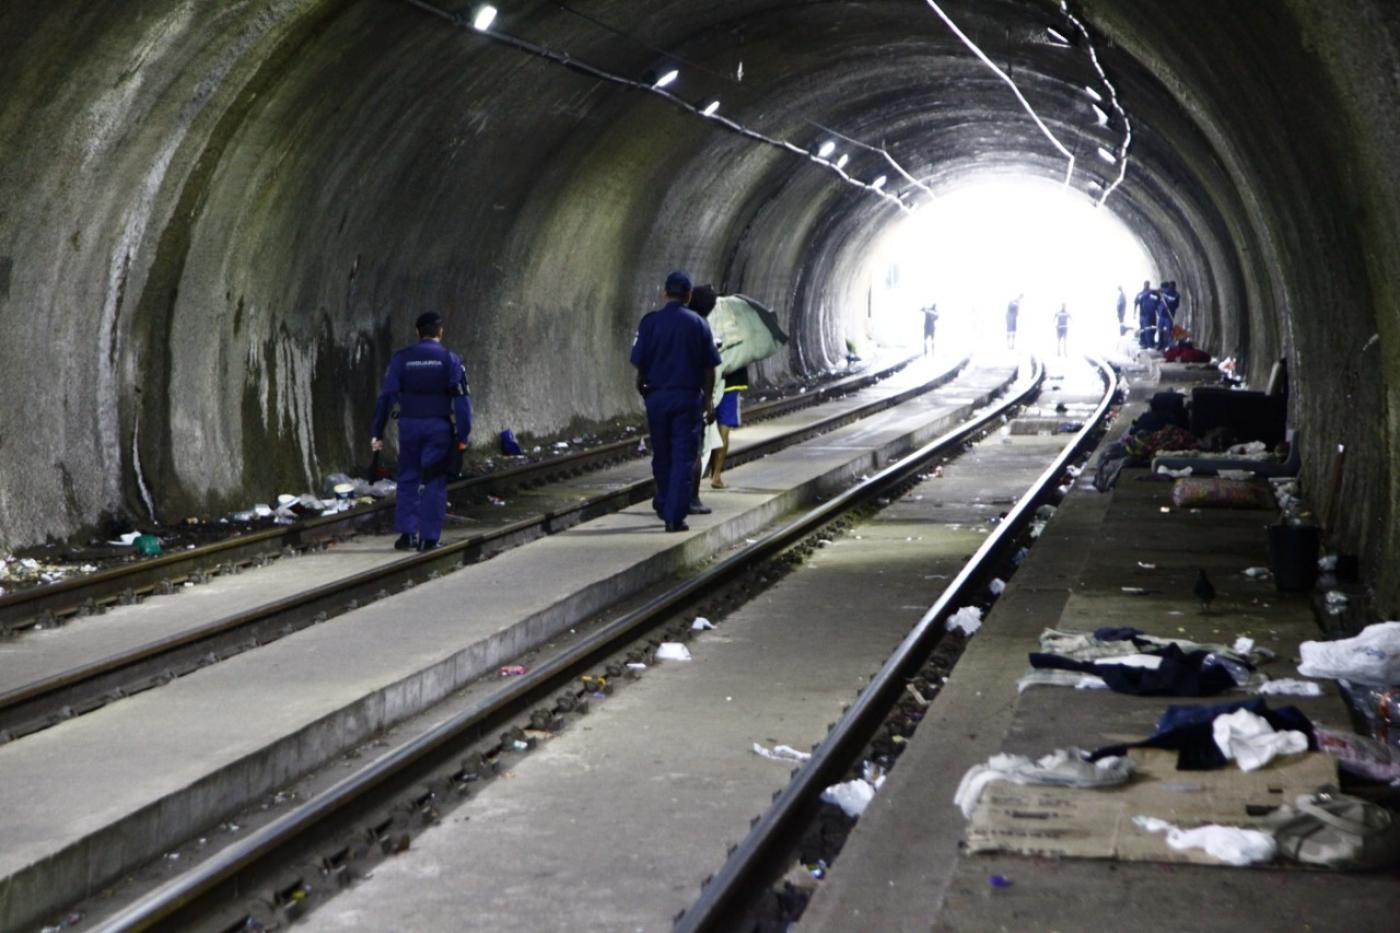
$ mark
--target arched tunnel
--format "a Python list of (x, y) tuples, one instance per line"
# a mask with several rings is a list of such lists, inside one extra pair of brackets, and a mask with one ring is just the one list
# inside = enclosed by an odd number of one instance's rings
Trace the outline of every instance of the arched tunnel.
[[(1309, 492), (1321, 496), (1339, 444), (1347, 449), (1333, 539), (1362, 558), (1385, 611), (1400, 609), (1400, 464), (1400, 194), (1392, 162), (1400, 142), (1400, 7), (1389, 0), (1074, 0), (861, 0), (665, 2), (509, 0), (486, 31), (473, 28), (476, 2), (381, 0), (149, 0), (97, 3), (10, 2), (0, 14), (0, 130), (7, 156), (0, 164), (0, 368), (9, 401), (0, 431), (0, 545), (15, 547), (78, 533), (107, 511), (171, 520), (228, 508), (271, 486), (306, 486), (363, 458), (379, 376), (421, 310), (440, 310), (471, 375), (479, 444), (504, 427), (545, 436), (640, 411), (624, 354), (667, 269), (682, 267), (728, 291), (765, 297), (792, 335), (787, 356), (763, 364), (769, 380), (835, 365), (865, 311), (873, 245), (912, 205), (987, 173), (1065, 179), (1067, 160), (1017, 98), (1006, 76), (1075, 162), (1067, 184), (1125, 222), (1162, 274), (1179, 281), (1199, 343), (1261, 385), (1278, 359), (1287, 361)], [(816, 152), (830, 138), (850, 160), (839, 170)], [(662, 95), (650, 88), (669, 69), (680, 73)]]

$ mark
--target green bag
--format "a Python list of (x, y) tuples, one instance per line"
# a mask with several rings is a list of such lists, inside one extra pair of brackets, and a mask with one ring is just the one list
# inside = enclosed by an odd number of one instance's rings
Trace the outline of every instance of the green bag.
[(1317, 794), (1299, 796), (1294, 807), (1282, 806), (1265, 820), (1266, 828), (1274, 835), (1280, 855), (1302, 863), (1341, 870), (1361, 870), (1387, 868), (1400, 862), (1400, 822), (1391, 811), (1375, 803), (1324, 789)]

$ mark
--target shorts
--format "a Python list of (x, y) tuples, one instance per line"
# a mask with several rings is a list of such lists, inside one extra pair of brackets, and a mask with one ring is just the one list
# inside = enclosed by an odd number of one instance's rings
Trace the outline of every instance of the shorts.
[(715, 410), (716, 422), (720, 425), (732, 428), (740, 427), (740, 398), (741, 390), (736, 388), (725, 391), (719, 404)]

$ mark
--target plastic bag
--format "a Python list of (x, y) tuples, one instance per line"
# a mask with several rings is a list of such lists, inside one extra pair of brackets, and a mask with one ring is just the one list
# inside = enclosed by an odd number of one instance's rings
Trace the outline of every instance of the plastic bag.
[(1307, 641), (1300, 645), (1301, 662), (1297, 669), (1303, 676), (1341, 679), (1382, 686), (1400, 685), (1400, 620), (1368, 625), (1361, 633), (1352, 638), (1333, 641)]

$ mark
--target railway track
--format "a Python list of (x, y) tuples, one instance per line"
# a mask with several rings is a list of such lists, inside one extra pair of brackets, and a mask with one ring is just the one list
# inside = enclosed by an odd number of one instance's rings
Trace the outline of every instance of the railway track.
[[(530, 515), (448, 543), (430, 553), (414, 554), (38, 678), (0, 689), (0, 743), (14, 740), (297, 631), (520, 544), (649, 499), (654, 491), (650, 478), (593, 494), (567, 506)], [(268, 554), (317, 547), (384, 520), (393, 506), (391, 501), (290, 526), (254, 533), (191, 551), (0, 598), (0, 611), (8, 607), (16, 614), (38, 610), (52, 625), (59, 610), (82, 615), (106, 600), (129, 603), (143, 592), (172, 592), (178, 582), (208, 580), (210, 565), (227, 574), (245, 564), (268, 561)], [(924, 382), (731, 451), (728, 464), (736, 466), (872, 416), (948, 383), (967, 365), (966, 360)], [(543, 483), (553, 476), (576, 475), (634, 455), (637, 442), (626, 440), (542, 463), (520, 467), (455, 483), (450, 494), (459, 498)], [(909, 364), (905, 361), (893, 367), (833, 383), (817, 391), (756, 406), (759, 416), (769, 419), (853, 392), (887, 377)]]
[[(388, 499), (332, 515), (304, 519), (294, 524), (240, 534), (213, 543), (79, 577), (73, 577), (0, 595), (0, 636), (34, 625), (50, 627), (73, 617), (97, 613), (110, 606), (129, 603), (152, 593), (168, 593), (186, 581), (201, 582), (212, 576), (229, 573), (299, 551), (326, 545), (362, 530), (384, 525), (392, 516), (393, 501)], [(449, 503), (474, 500), (540, 485), (560, 477), (575, 476), (638, 456), (635, 437), (573, 451), (547, 460), (511, 467), (454, 482), (449, 487)], [(747, 421), (758, 422), (810, 407), (875, 384), (906, 368), (916, 356), (872, 372), (857, 374), (819, 386), (813, 390), (755, 404), (744, 409)]]
[[(384, 854), (400, 850), (421, 827), (437, 822), (451, 798), (464, 794), (488, 766), (481, 754), (463, 760), (462, 748), (506, 726), (497, 750), (527, 747), (519, 723), (550, 731), (588, 699), (577, 683), (623, 674), (625, 657), (681, 611), (783, 559), (783, 555), (845, 516), (907, 490), (936, 459), (954, 456), (968, 440), (1002, 424), (1006, 413), (1035, 395), (1044, 379), (1042, 370), (1013, 396), (986, 408), (974, 418), (825, 503), (783, 524), (742, 550), (586, 634), (565, 649), (536, 663), (528, 674), (503, 682), (432, 728), (404, 742), (102, 921), (101, 931), (187, 927), (253, 929), (294, 920), (304, 910), (312, 892), (337, 888)], [(1088, 444), (1117, 387), (1113, 374), (1100, 364), (1107, 390), (1093, 417), (1016, 503), (912, 630), (786, 788), (676, 924), (686, 930), (744, 929), (755, 901), (790, 861), (792, 844), (816, 809), (819, 792), (848, 770), (942, 632), (944, 618), (1020, 534), (1069, 461)], [(259, 906), (250, 913), (226, 905), (251, 898)]]

